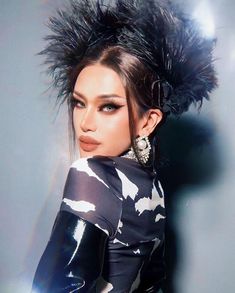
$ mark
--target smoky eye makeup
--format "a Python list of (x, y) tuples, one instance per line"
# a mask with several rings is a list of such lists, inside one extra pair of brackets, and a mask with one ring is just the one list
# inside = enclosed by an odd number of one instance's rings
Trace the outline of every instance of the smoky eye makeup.
[(115, 103), (109, 102), (111, 103), (106, 103), (102, 105), (99, 107), (99, 111), (108, 112), (113, 112), (121, 108), (122, 107), (124, 106), (122, 105), (120, 105)]
[(72, 108), (79, 107), (83, 107), (85, 106), (84, 102), (77, 98), (76, 98), (72, 95), (70, 99), (70, 104)]
[(115, 97), (107, 97), (109, 98), (102, 99), (102, 101), (98, 107), (99, 111), (101, 111), (109, 113), (114, 112), (119, 109), (125, 106), (126, 106), (126, 104), (123, 100), (123, 99)]
[[(115, 112), (117, 110), (127, 105), (123, 98), (115, 96), (108, 95), (104, 95), (102, 96), (98, 96), (98, 97), (94, 104), (98, 105), (97, 106), (97, 110), (102, 112), (109, 113)], [(77, 108), (84, 108), (86, 107), (86, 103), (90, 103), (84, 101), (81, 98), (77, 97), (77, 93), (73, 94), (72, 93), (70, 100), (70, 104), (72, 109)]]

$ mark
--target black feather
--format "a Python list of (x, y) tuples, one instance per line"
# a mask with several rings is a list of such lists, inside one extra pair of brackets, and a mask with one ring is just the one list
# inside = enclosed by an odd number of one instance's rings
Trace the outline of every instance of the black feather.
[(200, 106), (202, 101), (209, 98), (209, 93), (216, 87), (217, 81), (213, 63), (213, 51), (215, 40), (203, 37), (197, 24), (168, 1), (155, 0), (116, 0), (106, 4), (101, 0), (94, 1), (90, 0), (72, 0), (63, 10), (59, 10), (56, 16), (51, 18), (49, 24), (52, 34), (46, 37), (47, 47), (39, 54), (46, 55), (46, 62), (49, 66), (48, 72), (52, 75), (54, 86), (59, 89), (58, 99), (62, 104), (72, 91), (68, 75), (84, 57), (89, 52), (101, 46), (121, 45), (130, 53), (136, 56), (160, 78), (162, 87), (164, 91), (164, 96), (161, 105), (163, 112), (167, 113), (180, 114), (188, 110), (190, 104), (198, 102)]

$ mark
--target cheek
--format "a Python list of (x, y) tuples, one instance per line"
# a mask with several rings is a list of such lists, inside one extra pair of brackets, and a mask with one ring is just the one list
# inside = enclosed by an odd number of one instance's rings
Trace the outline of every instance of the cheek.
[[(97, 112), (95, 116), (94, 114), (94, 118), (96, 121), (97, 130), (96, 133), (96, 138), (99, 139), (103, 140), (107, 143), (108, 141), (111, 144), (117, 143), (118, 141), (121, 143), (129, 143), (130, 141), (129, 121), (128, 110), (124, 109), (126, 110), (121, 111), (118, 113), (111, 115), (105, 115), (101, 112)], [(80, 132), (81, 132), (80, 125), (82, 121), (81, 120), (82, 114), (81, 116), (81, 111), (73, 111), (73, 113), (72, 118), (76, 136), (79, 136)]]
[(106, 136), (106, 138), (112, 140), (109, 142), (116, 142), (122, 140), (124, 143), (124, 141), (129, 142), (130, 138), (128, 112), (124, 111), (119, 113), (117, 114), (119, 115), (113, 115), (109, 117), (106, 117), (110, 119), (101, 119), (99, 125), (100, 134)]

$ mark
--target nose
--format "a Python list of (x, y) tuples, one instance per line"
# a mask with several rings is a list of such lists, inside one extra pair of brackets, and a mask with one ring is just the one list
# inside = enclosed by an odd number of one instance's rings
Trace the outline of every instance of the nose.
[(96, 130), (96, 126), (95, 115), (94, 111), (91, 110), (93, 109), (87, 109), (82, 115), (80, 126), (83, 132), (91, 131), (95, 131)]

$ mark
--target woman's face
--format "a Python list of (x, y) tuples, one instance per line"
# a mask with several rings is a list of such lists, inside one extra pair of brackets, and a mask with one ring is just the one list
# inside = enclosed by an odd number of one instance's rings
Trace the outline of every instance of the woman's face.
[(116, 72), (109, 68), (98, 64), (85, 67), (78, 76), (75, 84), (72, 103), (74, 107), (73, 114), (73, 120), (77, 142), (79, 147), (80, 157), (85, 157), (97, 155), (112, 156), (118, 156), (129, 148), (131, 143), (129, 127), (129, 119), (127, 101), (125, 89), (119, 76)]

